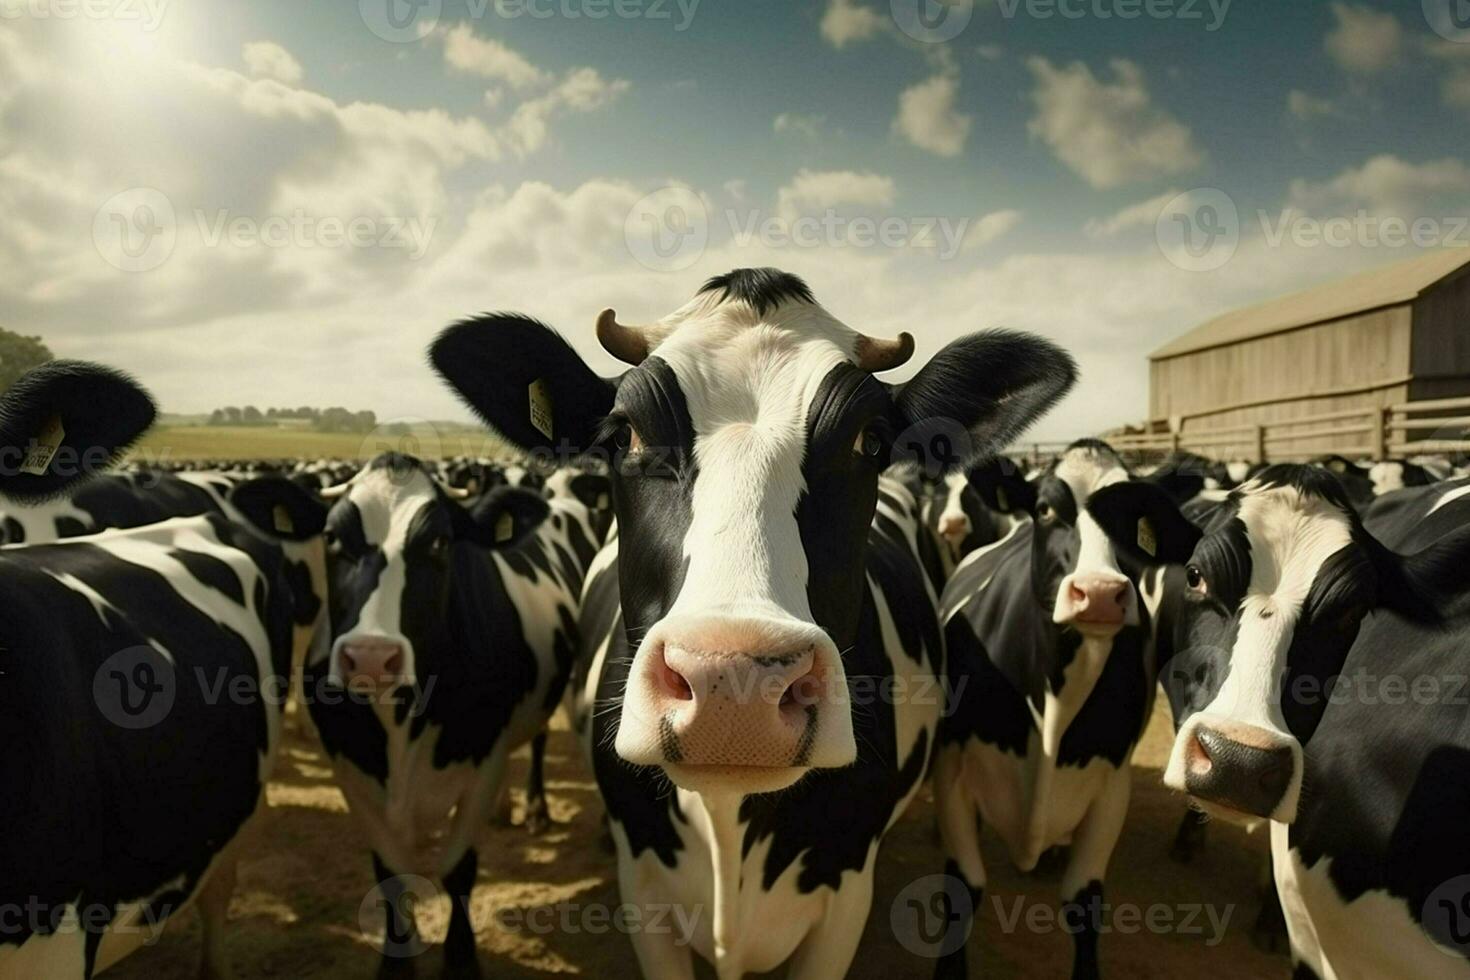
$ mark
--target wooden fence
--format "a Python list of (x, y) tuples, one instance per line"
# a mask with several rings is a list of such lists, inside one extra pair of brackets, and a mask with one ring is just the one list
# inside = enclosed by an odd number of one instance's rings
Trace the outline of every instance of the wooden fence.
[[(1470, 455), (1470, 396), (1392, 405), (1384, 409), (1370, 408), (1326, 412), (1254, 425), (1132, 433), (1104, 437), (1105, 441), (1131, 460), (1142, 462), (1159, 460), (1173, 451), (1187, 451), (1213, 459), (1258, 462), (1301, 461), (1328, 454), (1371, 459), (1406, 458), (1422, 454)], [(1038, 442), (1014, 444), (1008, 454), (1039, 465), (1062, 451), (1069, 443)]]

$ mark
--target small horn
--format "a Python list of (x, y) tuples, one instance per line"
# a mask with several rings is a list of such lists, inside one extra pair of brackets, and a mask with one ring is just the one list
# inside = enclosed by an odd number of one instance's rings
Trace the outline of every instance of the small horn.
[(450, 499), (461, 500), (466, 499), (471, 496), (471, 491), (467, 488), (461, 488), (440, 484), (445, 493)]
[(604, 309), (598, 318), (596, 325), (596, 334), (599, 341), (606, 351), (619, 360), (635, 366), (642, 363), (649, 353), (648, 339), (643, 328), (626, 326), (617, 322), (615, 312), (611, 309)]
[(345, 495), (351, 486), (351, 480), (320, 490), (318, 495), (324, 500), (335, 500)]
[(892, 369), (901, 366), (911, 358), (915, 349), (915, 342), (911, 334), (902, 331), (897, 338), (892, 340), (882, 340), (859, 334), (854, 353), (859, 368), (870, 373), (875, 373)]

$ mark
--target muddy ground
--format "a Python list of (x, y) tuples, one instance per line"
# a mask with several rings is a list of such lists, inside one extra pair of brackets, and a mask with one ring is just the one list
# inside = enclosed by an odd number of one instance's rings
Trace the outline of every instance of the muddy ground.
[[(1168, 716), (1159, 710), (1135, 762), (1133, 809), (1107, 878), (1108, 895), (1119, 930), (1102, 938), (1101, 957), (1106, 976), (1136, 980), (1206, 977), (1227, 980), (1289, 977), (1287, 957), (1262, 952), (1251, 942), (1266, 835), (1213, 823), (1207, 849), (1191, 866), (1181, 866), (1167, 856), (1184, 805), (1159, 782), (1169, 740)], [(378, 917), (369, 913), (367, 930), (358, 924), (372, 886), (369, 857), (357, 839), (323, 751), (308, 737), (290, 734), (234, 898), (228, 946), (239, 978), (371, 978), (377, 967)], [(601, 805), (594, 783), (569, 732), (554, 731), (548, 753), (548, 789), (557, 826), (542, 837), (530, 837), (522, 826), (490, 828), (486, 834), (472, 911), (486, 977), (513, 978), (579, 975), (600, 979), (636, 976), (636, 962), (627, 937), (606, 927), (605, 911), (619, 905), (613, 858), (599, 847)], [(1008, 868), (998, 841), (989, 840), (986, 851), (990, 884), (971, 944), (971, 974), (991, 978), (1068, 977), (1072, 942), (1051, 916), (1058, 872), (1021, 875)], [(943, 869), (933, 829), (931, 798), (926, 790), (889, 836), (880, 855), (876, 896), (851, 978), (928, 978), (933, 964), (907, 950), (897, 934), (914, 935), (900, 894), (910, 882)], [(194, 976), (199, 942), (197, 916), (188, 911), (155, 942), (106, 973), (107, 980), (165, 980)], [(420, 910), (426, 938), (442, 941), (449, 909), (442, 897)], [(419, 957), (419, 976), (438, 976), (441, 950), (434, 946)], [(526, 759), (522, 751), (511, 770), (512, 786), (524, 786)], [(901, 927), (896, 933), (891, 916), (897, 903)]]

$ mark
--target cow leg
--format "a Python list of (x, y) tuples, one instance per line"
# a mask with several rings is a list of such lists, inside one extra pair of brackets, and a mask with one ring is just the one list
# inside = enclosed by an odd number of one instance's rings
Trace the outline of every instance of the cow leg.
[(1129, 768), (1125, 767), (1109, 775), (1106, 787), (1089, 808), (1074, 835), (1070, 862), (1063, 876), (1061, 888), (1063, 923), (1074, 939), (1073, 980), (1089, 980), (1100, 977), (1097, 943), (1103, 926), (1103, 882), (1110, 857), (1120, 835), (1127, 812), (1131, 789)]
[[(980, 848), (981, 827), (976, 805), (963, 776), (964, 745), (942, 747), (935, 764), (933, 781), (937, 818), (943, 851), (946, 856), (944, 892), (940, 911), (946, 925), (939, 947), (941, 955), (936, 960), (934, 976), (939, 980), (964, 980), (968, 975), (966, 946), (976, 912), (980, 907), (986, 882), (986, 874)], [(916, 914), (925, 916), (924, 910), (916, 910)]]
[(214, 869), (199, 892), (196, 901), (202, 924), (202, 952), (199, 974), (200, 980), (226, 980), (233, 975), (225, 949), (225, 936), (229, 907), (237, 879), (237, 865), (233, 857), (226, 856)]
[(1181, 821), (1169, 853), (1171, 858), (1178, 863), (1190, 864), (1205, 847), (1207, 818), (1206, 814), (1192, 807), (1188, 807)]
[(546, 797), (544, 778), (544, 762), (548, 733), (544, 730), (535, 736), (531, 744), (531, 760), (527, 786), (526, 809), (526, 828), (532, 835), (539, 835), (549, 829), (552, 823)]
[(841, 886), (834, 894), (823, 917), (806, 937), (793, 955), (788, 973), (788, 980), (842, 980), (847, 974), (855, 955), (871, 906), (873, 891), (873, 869), (871, 864), (856, 878), (843, 880)]
[(378, 854), (373, 853), (374, 871), (380, 894), (379, 903), (385, 914), (385, 931), (382, 956), (378, 972), (379, 978), (405, 978), (415, 976), (414, 958), (423, 950), (417, 935), (413, 904), (415, 899), (405, 887), (402, 879), (389, 870)]
[(459, 980), (474, 980), (481, 976), (471, 915), (471, 898), (477, 873), (477, 855), (475, 849), (469, 849), (456, 867), (444, 878), (444, 887), (451, 900), (451, 914), (444, 952), (445, 962), (444, 977)]

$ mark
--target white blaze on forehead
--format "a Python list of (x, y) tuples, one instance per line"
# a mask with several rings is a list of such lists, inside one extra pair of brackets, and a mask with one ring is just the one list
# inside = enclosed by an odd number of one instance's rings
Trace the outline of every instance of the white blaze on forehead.
[(1240, 624), (1230, 658), (1230, 672), (1207, 712), (1216, 713), (1290, 737), (1281, 708), (1281, 687), (1292, 637), (1316, 576), (1329, 557), (1351, 543), (1351, 526), (1347, 517), (1332, 503), (1292, 487), (1274, 487), (1265, 491), (1254, 489), (1242, 496), (1238, 515), (1248, 533), (1251, 561), (1251, 580), (1239, 610)]
[(692, 519), (683, 544), (689, 570), (670, 615), (720, 610), (792, 616), (808, 622), (811, 618), (807, 593), (808, 564), (796, 519), (796, 507), (805, 487), (802, 465), (806, 450), (809, 409), (821, 385), (832, 370), (848, 360), (842, 326), (815, 306), (790, 304), (762, 318), (742, 304), (725, 304), (698, 311), (657, 348), (656, 355), (671, 365), (684, 395), (694, 433), (697, 473), (692, 492)]
[(967, 518), (963, 504), (962, 495), (969, 484), (967, 476), (962, 472), (954, 472), (945, 475), (945, 485), (946, 489), (945, 504), (940, 516), (941, 527), (945, 520), (952, 517), (957, 518)]
[(402, 632), (401, 611), (407, 571), (403, 553), (408, 534), (418, 513), (436, 502), (435, 488), (429, 477), (419, 469), (397, 470), (367, 468), (360, 472), (352, 481), (346, 498), (356, 507), (366, 543), (383, 551), (384, 563), (373, 591), (362, 606), (352, 632), (406, 639)]
[[(1077, 561), (1072, 571), (1072, 576), (1099, 575), (1121, 579), (1125, 577), (1119, 567), (1111, 540), (1086, 510), (1086, 504), (1093, 493), (1104, 487), (1126, 481), (1129, 477), (1127, 470), (1117, 458), (1106, 453), (1086, 448), (1075, 448), (1066, 452), (1057, 464), (1055, 475), (1070, 487), (1078, 512), (1076, 527), (1079, 538)], [(1136, 603), (1129, 601), (1125, 622), (1130, 626), (1138, 623)], [(1062, 609), (1062, 593), (1070, 587), (1069, 577), (1064, 579), (1060, 586), (1056, 609)]]

